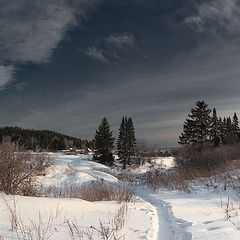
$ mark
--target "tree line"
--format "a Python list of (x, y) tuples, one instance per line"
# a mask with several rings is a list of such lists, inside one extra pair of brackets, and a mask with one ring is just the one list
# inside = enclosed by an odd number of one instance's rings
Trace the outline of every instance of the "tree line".
[(92, 148), (92, 141), (83, 140), (79, 138), (72, 137), (59, 133), (53, 131), (45, 130), (26, 129), (18, 127), (0, 127), (0, 143), (8, 141), (16, 143), (21, 149), (26, 150), (37, 150), (44, 151), (42, 150), (55, 151), (62, 150), (68, 148), (83, 148), (88, 147)]
[[(136, 144), (135, 131), (133, 122), (132, 118), (128, 117), (123, 117), (120, 125), (118, 137), (116, 142), (117, 144), (118, 155), (121, 160), (122, 166), (123, 164), (123, 169), (126, 169), (127, 165), (131, 165), (137, 163), (135, 156)], [(94, 137), (95, 147), (96, 151), (95, 152), (94, 159), (99, 160), (102, 164), (113, 165), (114, 159), (112, 152), (114, 148), (115, 139), (113, 136), (108, 120), (104, 117), (100, 123), (96, 131), (95, 138)]]
[(217, 147), (221, 145), (234, 144), (240, 142), (240, 132), (238, 116), (235, 112), (232, 118), (231, 116), (225, 117), (218, 117), (216, 109), (211, 110), (208, 106), (204, 101), (196, 101), (196, 107), (191, 109), (191, 112), (188, 117), (184, 123), (183, 127), (183, 131), (179, 137), (179, 144), (189, 147), (195, 150), (200, 152), (208, 148)]

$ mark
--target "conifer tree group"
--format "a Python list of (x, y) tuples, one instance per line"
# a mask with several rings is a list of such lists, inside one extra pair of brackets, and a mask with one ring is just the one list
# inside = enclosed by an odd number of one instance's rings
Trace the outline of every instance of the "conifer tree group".
[(119, 130), (119, 135), (117, 141), (118, 155), (121, 160), (123, 164), (123, 169), (126, 169), (127, 164), (130, 165), (131, 165), (135, 155), (135, 146), (136, 144), (135, 131), (133, 123), (132, 118), (123, 117), (122, 120)]
[(236, 113), (234, 113), (233, 118), (229, 117), (222, 118), (217, 116), (217, 112), (215, 108), (211, 111), (208, 106), (204, 101), (197, 101), (196, 107), (191, 110), (191, 114), (189, 114), (183, 126), (183, 131), (179, 137), (179, 143), (183, 145), (192, 147), (198, 151), (202, 151), (209, 147), (217, 147), (224, 144), (232, 144), (236, 143), (240, 141), (240, 134), (239, 121)]
[(16, 144), (23, 150), (31, 150), (38, 151), (36, 150), (45, 151), (57, 151), (72, 148), (83, 148), (87, 147), (92, 148), (92, 141), (83, 140), (79, 138), (73, 137), (56, 132), (47, 130), (26, 129), (18, 127), (0, 127), (0, 144), (3, 142), (12, 142)]
[[(135, 131), (132, 118), (123, 117), (119, 130), (119, 134), (118, 136), (117, 143), (118, 155), (123, 165), (123, 169), (126, 169), (126, 165), (131, 165), (134, 163), (135, 153), (136, 138), (135, 137)], [(114, 147), (114, 138), (110, 129), (110, 126), (107, 119), (103, 118), (101, 122), (96, 131), (95, 138), (94, 143), (95, 141), (95, 148), (96, 150), (94, 158), (104, 164), (111, 165), (113, 164), (113, 158), (112, 151)]]

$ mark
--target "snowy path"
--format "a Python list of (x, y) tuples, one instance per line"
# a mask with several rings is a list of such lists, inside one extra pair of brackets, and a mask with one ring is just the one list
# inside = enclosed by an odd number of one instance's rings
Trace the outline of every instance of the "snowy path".
[(186, 227), (191, 225), (191, 223), (189, 223), (181, 219), (179, 219), (175, 218), (171, 210), (171, 209), (170, 205), (163, 201), (159, 199), (157, 199), (153, 196), (153, 192), (150, 190), (151, 189), (138, 187), (136, 190), (136, 195), (140, 197), (145, 201), (152, 205), (152, 206), (156, 208), (158, 219), (158, 226), (152, 226), (158, 231), (156, 240), (188, 240), (192, 239), (192, 234), (186, 231)]

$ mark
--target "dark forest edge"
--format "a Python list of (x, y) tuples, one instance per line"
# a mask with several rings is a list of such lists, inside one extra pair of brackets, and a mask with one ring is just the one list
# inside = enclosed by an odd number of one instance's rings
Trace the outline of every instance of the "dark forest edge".
[(55, 151), (72, 148), (85, 148), (87, 147), (92, 148), (92, 141), (84, 140), (66, 135), (57, 132), (46, 130), (25, 129), (18, 127), (0, 127), (0, 143), (5, 142), (11, 142), (17, 144), (22, 150), (45, 151)]

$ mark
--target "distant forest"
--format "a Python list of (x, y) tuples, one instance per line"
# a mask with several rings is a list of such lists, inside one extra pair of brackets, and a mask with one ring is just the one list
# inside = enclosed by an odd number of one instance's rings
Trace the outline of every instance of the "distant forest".
[(25, 129), (18, 127), (0, 127), (0, 144), (4, 141), (8, 141), (15, 142), (21, 148), (25, 150), (34, 150), (45, 151), (43, 150), (54, 151), (61, 150), (69, 148), (85, 148), (87, 147), (92, 148), (93, 141), (82, 140), (82, 139), (69, 136), (59, 133), (53, 131), (45, 130)]

